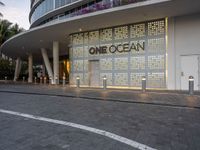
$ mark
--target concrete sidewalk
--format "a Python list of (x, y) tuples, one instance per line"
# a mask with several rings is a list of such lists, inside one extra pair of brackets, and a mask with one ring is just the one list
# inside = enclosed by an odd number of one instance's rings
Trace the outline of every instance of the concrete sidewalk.
[(188, 92), (180, 91), (155, 91), (151, 90), (144, 93), (139, 90), (130, 90), (112, 89), (102, 90), (104, 89), (80, 88), (74, 88), (66, 86), (57, 86), (37, 84), (0, 84), (0, 92), (6, 92), (26, 94), (48, 95), (52, 96), (73, 97), (78, 97), (87, 99), (100, 100), (104, 100), (117, 102), (138, 103), (143, 104), (162, 105), (166, 106), (183, 107), (195, 108), (200, 109), (200, 97), (197, 92), (196, 95), (191, 96), (186, 93)]

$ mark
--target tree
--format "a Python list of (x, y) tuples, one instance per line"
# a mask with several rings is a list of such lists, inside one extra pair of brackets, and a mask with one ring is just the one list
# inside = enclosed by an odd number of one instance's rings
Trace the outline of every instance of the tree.
[(11, 31), (10, 30), (12, 23), (7, 20), (0, 20), (0, 45), (1, 45), (7, 40), (11, 37)]
[(9, 34), (10, 37), (9, 38), (15, 35), (24, 31), (24, 29), (19, 27), (19, 25), (17, 24), (13, 24), (15, 25), (11, 26), (10, 31), (10, 36)]
[[(7, 40), (13, 36), (23, 31), (24, 31), (24, 29), (19, 27), (17, 24), (12, 25), (12, 23), (7, 20), (1, 20), (0, 18), (0, 46)], [(12, 79), (14, 75), (14, 63), (12, 63), (8, 60), (4, 59), (1, 58), (1, 56), (0, 57), (0, 79), (3, 79), (5, 75), (6, 77), (7, 75), (8, 79)], [(1, 54), (1, 51), (0, 53)]]
[[(0, 6), (5, 6), (5, 4), (4, 3), (0, 1)], [(3, 15), (0, 11), (0, 17), (4, 16)]]

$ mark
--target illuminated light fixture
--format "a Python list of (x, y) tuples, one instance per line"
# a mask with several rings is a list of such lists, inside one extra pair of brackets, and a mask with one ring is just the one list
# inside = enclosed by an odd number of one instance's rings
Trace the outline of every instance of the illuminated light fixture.
[(189, 76), (189, 95), (193, 95), (194, 93), (194, 77), (193, 76)]
[(143, 81), (146, 81), (146, 77), (144, 75), (142, 78)]
[(189, 76), (189, 81), (194, 81), (194, 77), (193, 76)]
[(78, 76), (75, 78), (78, 80), (80, 80), (80, 77)]
[(107, 80), (106, 75), (105, 77), (104, 75), (103, 80)]
[(103, 89), (105, 90), (107, 87), (107, 79), (105, 75), (103, 78)]
[(82, 28), (79, 28), (80, 33), (82, 30)]
[(144, 75), (142, 78), (142, 92), (146, 92), (146, 77)]
[(78, 75), (76, 78), (76, 87), (79, 88), (80, 86), (80, 77)]

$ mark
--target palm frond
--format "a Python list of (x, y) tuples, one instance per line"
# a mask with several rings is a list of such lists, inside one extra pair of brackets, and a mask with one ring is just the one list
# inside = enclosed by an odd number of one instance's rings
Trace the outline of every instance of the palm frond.
[(0, 5), (5, 6), (5, 4), (4, 3), (0, 1)]

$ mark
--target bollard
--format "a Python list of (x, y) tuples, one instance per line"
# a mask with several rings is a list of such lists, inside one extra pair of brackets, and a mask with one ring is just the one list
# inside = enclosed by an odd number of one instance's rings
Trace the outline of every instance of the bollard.
[(40, 77), (40, 84), (42, 84), (42, 77)]
[(52, 77), (50, 75), (49, 80), (49, 84), (53, 84), (51, 83), (52, 81)]
[(146, 77), (144, 75), (142, 78), (142, 92), (146, 92)]
[(107, 79), (105, 75), (103, 78), (103, 89), (106, 90), (107, 86)]
[(7, 76), (5, 76), (5, 82), (7, 82)]
[(189, 76), (189, 95), (193, 95), (194, 93), (194, 77), (193, 76)]
[(63, 76), (63, 86), (65, 86), (66, 82), (66, 78), (67, 77)]
[(37, 77), (35, 77), (34, 80), (35, 84), (37, 84)]
[(47, 79), (45, 75), (44, 80), (44, 84), (48, 83), (47, 82)]
[(23, 75), (23, 84), (25, 81), (25, 77)]
[(58, 76), (56, 76), (55, 79), (55, 83), (56, 85), (59, 84), (58, 81)]
[(80, 77), (78, 75), (76, 78), (76, 84), (77, 86), (75, 87), (79, 88), (80, 86)]

